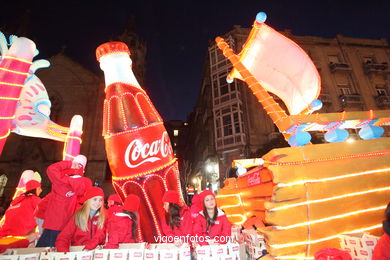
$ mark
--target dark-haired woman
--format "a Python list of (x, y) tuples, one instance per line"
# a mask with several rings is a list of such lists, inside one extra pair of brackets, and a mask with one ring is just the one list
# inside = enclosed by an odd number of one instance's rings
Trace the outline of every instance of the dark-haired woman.
[(200, 195), (201, 201), (203, 205), (203, 211), (201, 211), (196, 219), (195, 219), (193, 231), (194, 235), (197, 235), (198, 244), (203, 245), (207, 245), (213, 243), (224, 244), (228, 242), (231, 236), (231, 225), (223, 211), (217, 207), (216, 203), (215, 196), (210, 190), (204, 190)]
[(105, 247), (107, 249), (116, 249), (119, 247), (119, 243), (135, 243), (139, 242), (137, 238), (138, 224), (138, 212), (140, 201), (139, 197), (135, 195), (131, 194), (126, 197), (123, 207), (122, 212), (113, 213), (111, 217), (109, 218), (107, 226), (108, 240)]
[(169, 190), (164, 193), (163, 200), (164, 205), (163, 206), (166, 213), (164, 218), (161, 223), (163, 234), (166, 238), (168, 242), (173, 242), (178, 246), (182, 244), (182, 242), (189, 242), (187, 241), (183, 241), (183, 237), (189, 237), (192, 233), (192, 220), (190, 211), (187, 206), (180, 206), (178, 199), (180, 197), (177, 191)]
[(41, 200), (40, 196), (38, 197), (41, 192), (41, 183), (35, 180), (31, 180), (26, 183), (26, 192), (22, 194), (17, 197), (11, 202), (10, 207), (6, 210), (4, 219), (4, 223), (0, 229), (0, 237), (9, 236), (9, 235), (16, 236), (22, 236), (27, 235), (34, 232), (37, 225), (33, 214), (35, 209)]

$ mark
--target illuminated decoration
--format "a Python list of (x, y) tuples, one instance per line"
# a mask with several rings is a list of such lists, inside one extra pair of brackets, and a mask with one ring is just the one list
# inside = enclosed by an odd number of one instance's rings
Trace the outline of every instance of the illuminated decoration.
[(31, 170), (24, 170), (20, 178), (14, 195), (12, 199), (14, 199), (26, 191), (25, 188), (26, 183), (31, 180), (35, 180), (39, 182), (41, 182), (41, 177), (39, 173)]
[[(141, 226), (149, 228), (143, 228), (139, 235), (139, 241), (155, 242), (154, 237), (162, 235), (160, 220), (164, 218), (165, 212), (163, 208), (162, 197), (166, 190), (175, 190), (181, 192), (177, 160), (174, 156), (168, 135), (163, 125), (163, 121), (147, 95), (137, 81), (131, 68), (130, 50), (123, 42), (109, 42), (98, 47), (96, 51), (97, 58), (105, 76), (105, 90), (106, 96), (103, 109), (103, 133), (108, 161), (111, 169), (113, 186), (123, 200), (128, 194), (135, 194), (141, 199), (140, 210), (140, 218)], [(179, 202), (184, 205), (184, 200), (180, 194)]]
[[(65, 142), (65, 146), (69, 148), (68, 141), (72, 138), (78, 138), (77, 142), (81, 142), (81, 133), (73, 137), (68, 134), (69, 128), (58, 125), (50, 120), (50, 112), (51, 104), (48, 94), (44, 85), (41, 81), (35, 74), (36, 70), (49, 67), (50, 63), (43, 59), (32, 62), (33, 57), (38, 54), (34, 43), (28, 39), (15, 36), (10, 36), (10, 44), (7, 41), (4, 35), (0, 31), (0, 50), (2, 54), (0, 68), (0, 107), (0, 155), (6, 139), (9, 135), (11, 131), (17, 134), (26, 136), (44, 138)], [(79, 149), (73, 148), (72, 156), (78, 155)], [(8, 50), (8, 45), (12, 46)]]
[(82, 142), (81, 137), (82, 133), (83, 119), (80, 115), (74, 115), (72, 119), (70, 125), (70, 129), (67, 136), (66, 137), (63, 154), (63, 160), (65, 160), (72, 161), (80, 152), (80, 147)]
[(0, 34), (0, 48), (2, 56), (0, 64), (0, 97), (2, 97), (0, 100), (0, 154), (2, 150), (9, 132), (12, 128), (13, 119), (15, 118), (15, 112), (17, 105), (17, 101), (20, 95), (22, 88), (27, 77), (27, 74), (32, 63), (33, 56), (36, 49), (35, 43), (26, 38), (11, 38), (12, 44), (8, 51), (5, 37), (1, 32)]
[[(216, 38), (217, 46), (222, 50), (224, 55), (232, 62), (234, 68), (228, 78), (228, 82), (235, 78), (245, 81), (262, 106), (291, 146), (302, 146), (308, 144), (311, 138), (304, 132), (313, 131), (328, 131), (327, 140), (331, 142), (342, 142), (348, 137), (346, 132), (340, 129), (352, 128), (359, 129), (368, 125), (377, 127), (367, 128), (359, 135), (364, 139), (379, 138), (383, 133), (381, 126), (390, 124), (389, 110), (383, 113), (363, 112), (346, 112), (330, 114), (307, 114), (321, 108), (322, 103), (316, 100), (320, 90), (320, 80), (319, 75), (313, 63), (300, 47), (290, 40), (265, 24), (263, 20), (264, 16), (259, 16), (261, 20), (256, 20), (247, 41), (239, 54), (235, 54), (225, 41), (221, 37)], [(267, 91), (272, 92), (282, 99), (289, 110), (290, 117), (285, 112)]]
[[(282, 41), (274, 43), (275, 47), (267, 45), (257, 45), (258, 41), (266, 41), (276, 32), (264, 24), (265, 15), (258, 15), (261, 19), (255, 23), (242, 52), (236, 56), (223, 39), (218, 37), (216, 41), (218, 46), (232, 63), (234, 68), (230, 77), (237, 77), (245, 81), (268, 114), (292, 147), (272, 150), (257, 162), (257, 167), (240, 176), (226, 180), (224, 188), (220, 190), (216, 197), (219, 206), (224, 209), (229, 220), (235, 224), (241, 224), (244, 218), (261, 218), (268, 226), (260, 229), (265, 236), (270, 255), (277, 259), (313, 259), (314, 253), (323, 248), (340, 248), (339, 235), (345, 233), (370, 232), (375, 235), (380, 235), (384, 210), (390, 196), (390, 138), (380, 138), (384, 132), (383, 126), (390, 126), (390, 110), (374, 111), (360, 111), (320, 114), (309, 114), (321, 107), (321, 103), (314, 100), (303, 103), (294, 97), (288, 100), (280, 96), (289, 110), (290, 116), (282, 109), (266, 91), (277, 93), (269, 88), (269, 84), (257, 75), (270, 70), (269, 65), (260, 62), (253, 70), (254, 61), (259, 62), (257, 57), (271, 53), (276, 49), (280, 52), (274, 56), (270, 68), (283, 68), (278, 72), (281, 82), (289, 74), (288, 65), (293, 71), (296, 63), (305, 59), (289, 60), (289, 66), (283, 57), (289, 57), (288, 50), (278, 50), (278, 47), (293, 43), (284, 37), (278, 36), (273, 38)], [(325, 138), (329, 143), (314, 145), (306, 145), (310, 141), (308, 134), (312, 131), (321, 131), (325, 133)], [(348, 129), (357, 129), (362, 140), (348, 141)], [(317, 81), (315, 73), (311, 73), (311, 64), (309, 70), (298, 76), (312, 75), (312, 82)], [(293, 112), (290, 105), (299, 102), (304, 105)], [(253, 163), (242, 163), (247, 167), (256, 166), (255, 159), (247, 159)], [(315, 93), (309, 88), (308, 95)], [(301, 88), (304, 97), (306, 88)], [(232, 164), (237, 167), (237, 161)]]
[[(271, 172), (266, 168), (259, 166), (238, 177), (237, 179), (233, 178), (226, 179), (224, 182), (224, 188), (220, 189), (216, 197), (217, 203), (225, 212), (230, 222), (236, 225), (241, 225), (248, 219), (254, 216), (259, 216), (263, 221), (265, 218), (265, 210), (264, 203), (271, 199), (273, 188), (275, 185), (272, 181), (273, 178)], [(249, 159), (245, 160), (234, 160), (235, 165), (244, 165), (247, 167), (252, 167), (254, 162), (263, 162), (263, 159), (258, 160)]]
[[(307, 108), (319, 95), (321, 82), (319, 74), (314, 64), (306, 53), (295, 43), (265, 24), (264, 16), (260, 12), (253, 25), (253, 28), (243, 49), (238, 55), (240, 61), (245, 67), (267, 91), (272, 92), (283, 100), (292, 115), (298, 114)], [(228, 77), (231, 79), (235, 78), (244, 79), (245, 76), (240, 73), (243, 71), (235, 67)]]

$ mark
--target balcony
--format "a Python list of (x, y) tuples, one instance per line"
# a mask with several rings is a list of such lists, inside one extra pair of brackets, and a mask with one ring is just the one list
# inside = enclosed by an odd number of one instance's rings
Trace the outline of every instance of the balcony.
[(329, 67), (332, 73), (336, 72), (337, 71), (351, 71), (352, 69), (349, 64), (345, 63), (343, 63), (337, 62), (339, 63), (330, 62), (329, 65)]
[(363, 65), (364, 72), (367, 74), (376, 73), (388, 73), (390, 72), (388, 63), (387, 62), (379, 63), (374, 63), (367, 61), (369, 62), (364, 62)]
[(379, 96), (375, 96), (374, 98), (379, 108), (380, 107), (389, 106), (390, 104), (390, 96), (382, 95), (377, 95)]
[(358, 94), (343, 94), (339, 96), (339, 98), (340, 102), (345, 105), (348, 104), (363, 104), (363, 102), (362, 97)]

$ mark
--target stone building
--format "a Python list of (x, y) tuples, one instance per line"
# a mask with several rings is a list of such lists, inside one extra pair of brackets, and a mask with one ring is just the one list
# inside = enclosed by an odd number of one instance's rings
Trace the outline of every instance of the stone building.
[[(212, 174), (217, 176), (212, 178), (220, 181), (213, 184), (218, 185), (232, 173), (230, 165), (234, 159), (250, 158), (258, 154), (260, 150), (279, 138), (280, 134), (275, 126), (244, 82), (235, 79), (230, 85), (226, 81), (226, 76), (231, 71), (232, 65), (223, 55), (214, 42), (210, 42), (204, 67), (204, 72), (197, 103), (191, 115), (189, 122), (190, 127), (187, 150), (191, 151), (187, 158), (193, 166), (191, 173), (197, 183), (201, 182), (203, 189), (207, 184), (210, 174), (208, 170), (212, 169)], [(325, 113), (329, 112), (380, 109), (390, 109), (390, 72), (389, 68), (390, 58), (389, 46), (385, 39), (378, 40), (351, 38), (338, 35), (332, 39), (310, 36), (295, 36), (288, 30), (283, 33), (301, 46), (313, 60), (321, 76), (322, 84), (320, 99), (324, 105), (320, 112)], [(235, 26), (233, 30), (222, 36), (235, 52), (239, 53), (248, 36), (250, 29)], [(209, 167), (210, 162), (218, 167)], [(277, 103), (282, 102), (276, 97)]]

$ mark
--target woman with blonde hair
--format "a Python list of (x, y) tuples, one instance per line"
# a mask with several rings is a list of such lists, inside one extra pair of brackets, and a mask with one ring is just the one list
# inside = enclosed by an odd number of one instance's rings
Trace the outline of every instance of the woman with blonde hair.
[(87, 190), (84, 196), (84, 203), (82, 207), (78, 209), (72, 218), (58, 236), (55, 244), (58, 252), (68, 252), (70, 246), (80, 246), (85, 245), (84, 250), (90, 250), (94, 249), (99, 245), (103, 245), (105, 242), (106, 233), (105, 228), (105, 218), (106, 220), (105, 211), (103, 206), (104, 198), (104, 194), (102, 189), (94, 186)]

